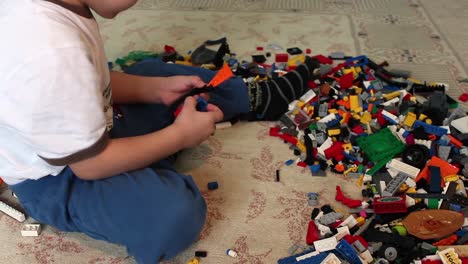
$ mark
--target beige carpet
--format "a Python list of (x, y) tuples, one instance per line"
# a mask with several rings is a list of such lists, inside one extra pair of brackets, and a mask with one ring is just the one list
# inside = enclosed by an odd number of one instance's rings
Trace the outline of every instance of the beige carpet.
[[(458, 79), (466, 78), (468, 70), (468, 24), (462, 22), (468, 20), (468, 2), (461, 0), (440, 1), (436, 0), (413, 1), (397, 0), (218, 0), (146, 0), (140, 2), (131, 10), (110, 21), (100, 21), (109, 59), (113, 60), (133, 50), (147, 50), (160, 51), (165, 44), (174, 45), (182, 54), (193, 49), (205, 40), (226, 36), (232, 49), (239, 57), (248, 59), (255, 51), (255, 47), (276, 44), (285, 47), (311, 48), (313, 52), (327, 54), (333, 51), (343, 51), (350, 55), (366, 54), (377, 61), (388, 60), (393, 68), (411, 70), (416, 78), (450, 83), (450, 95), (457, 97), (462, 92), (468, 92), (468, 83), (458, 83)], [(298, 167), (287, 167), (282, 163), (294, 155), (280, 140), (268, 136), (269, 123), (240, 123), (229, 129), (217, 131), (215, 136), (197, 148), (183, 153), (178, 166), (182, 172), (193, 175), (208, 203), (208, 220), (199, 242), (168, 263), (184, 263), (193, 256), (194, 250), (208, 250), (208, 258), (201, 260), (205, 264), (237, 263), (270, 264), (287, 255), (287, 250), (294, 242), (305, 243), (305, 233), (312, 208), (307, 205), (307, 192), (320, 192), (320, 205), (330, 203), (345, 213), (345, 208), (334, 203), (335, 185), (341, 185), (353, 198), (359, 198), (359, 190), (352, 180), (330, 174), (326, 178), (316, 177)], [(79, 234), (59, 232), (48, 226), (38, 238), (23, 238), (20, 234), (21, 224), (0, 213), (0, 263), (74, 263), (107, 264), (134, 263), (122, 247), (91, 239)], [(220, 189), (208, 192), (206, 184), (211, 181), (219, 181)], [(226, 248), (233, 248), (240, 254), (236, 259), (225, 255)], [(1, 200), (15, 201), (3, 185)], [(281, 182), (274, 182), (276, 169), (281, 169)]]

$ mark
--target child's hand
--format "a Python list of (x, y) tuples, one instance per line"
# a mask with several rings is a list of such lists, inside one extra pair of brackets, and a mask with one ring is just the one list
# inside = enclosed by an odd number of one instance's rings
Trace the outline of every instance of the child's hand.
[[(182, 96), (188, 93), (195, 88), (201, 88), (205, 86), (205, 83), (197, 76), (172, 76), (164, 78), (164, 82), (159, 87), (157, 91), (160, 103), (167, 105), (171, 105), (178, 99)], [(207, 94), (201, 95), (207, 100), (209, 99)]]
[(215, 123), (221, 121), (224, 116), (222, 112), (217, 106), (210, 104), (207, 107), (207, 112), (200, 112), (196, 110), (196, 103), (197, 105), (196, 97), (186, 97), (182, 110), (175, 120), (174, 125), (181, 134), (182, 141), (182, 147), (185, 148), (193, 147), (198, 145), (215, 132)]

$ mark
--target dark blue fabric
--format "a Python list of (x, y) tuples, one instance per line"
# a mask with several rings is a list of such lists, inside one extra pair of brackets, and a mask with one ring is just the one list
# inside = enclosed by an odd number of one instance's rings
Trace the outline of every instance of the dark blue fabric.
[[(209, 102), (219, 106), (223, 112), (226, 120), (228, 120), (242, 113), (248, 113), (249, 109), (249, 97), (246, 85), (240, 77), (234, 77), (223, 83), (215, 89), (215, 91), (211, 93), (211, 99)], [(185, 75), (198, 75), (204, 82), (208, 83), (214, 76), (216, 72), (198, 67), (194, 67), (177, 64), (168, 64), (157, 58), (151, 58), (134, 65), (126, 69), (127, 73), (144, 76), (162, 76)]]
[[(44, 224), (50, 225), (64, 231), (83, 232), (91, 237), (126, 246), (130, 255), (134, 256), (138, 263), (153, 264), (162, 259), (169, 259), (196, 241), (205, 221), (206, 213), (206, 204), (200, 192), (191, 177), (179, 173), (173, 168), (172, 159), (168, 158), (153, 164), (146, 168), (117, 175), (103, 180), (85, 181), (75, 176), (69, 167), (65, 168), (58, 176), (47, 176), (37, 180), (28, 180), (10, 187), (15, 193), (29, 215)], [(173, 116), (165, 105), (120, 105), (117, 110), (122, 112), (122, 118), (114, 117), (114, 128), (109, 132), (112, 138), (128, 137), (146, 134), (163, 128), (171, 124), (174, 120)], [(212, 97), (212, 101), (222, 109), (228, 118), (248, 110), (247, 90), (241, 79), (232, 79), (221, 86)], [(132, 74), (148, 76), (199, 75), (206, 82), (210, 80), (214, 73), (208, 70), (178, 65), (166, 64), (159, 60), (148, 60), (131, 67), (126, 71)]]

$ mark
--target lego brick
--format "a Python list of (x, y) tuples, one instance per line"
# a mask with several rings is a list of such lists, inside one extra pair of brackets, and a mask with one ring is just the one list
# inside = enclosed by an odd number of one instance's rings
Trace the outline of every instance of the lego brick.
[(323, 252), (335, 249), (335, 248), (337, 245), (337, 241), (335, 237), (331, 237), (329, 238), (323, 239), (315, 241), (313, 244), (314, 244), (314, 248), (319, 252)]
[(439, 193), (442, 191), (441, 186), (442, 177), (441, 176), (441, 171), (439, 167), (435, 166), (429, 166), (430, 175), (429, 190), (432, 193)]
[(357, 138), (356, 141), (358, 145), (366, 154), (369, 159), (374, 162), (377, 162), (390, 157), (390, 159), (397, 154), (401, 153), (405, 149), (405, 145), (401, 141), (396, 138), (388, 128), (385, 128), (374, 134)]
[(375, 199), (374, 198), (373, 208), (375, 213), (378, 214), (398, 213), (403, 212), (407, 212), (406, 202), (405, 200), (406, 196), (396, 196), (394, 197), (379, 197)]
[(382, 192), (382, 196), (392, 196), (397, 192), (400, 187), (406, 180), (408, 176), (408, 175), (401, 173), (400, 173), (395, 177), (388, 183), (386, 187)]
[(468, 133), (468, 116), (466, 116), (452, 121), (451, 124), (451, 125), (461, 133)]
[(336, 249), (337, 255), (341, 258), (348, 261), (349, 263), (354, 264), (360, 264), (362, 263), (357, 253), (354, 249), (347, 241), (343, 239), (337, 244)]
[(20, 222), (24, 222), (26, 219), (25, 215), (19, 211), (10, 206), (5, 203), (0, 201), (0, 210), (13, 218)]
[(35, 236), (39, 236), (39, 235), (41, 231), (41, 225), (39, 224), (25, 224), (22, 229), (21, 231), (21, 235), (24, 237)]
[(425, 132), (431, 134), (437, 135), (438, 136), (442, 136), (448, 133), (448, 130), (444, 128), (435, 125), (431, 125), (426, 123), (419, 120), (416, 120), (413, 127), (415, 128), (419, 127), (423, 127)]
[(331, 253), (319, 264), (341, 264), (342, 262), (335, 254)]
[[(457, 174), (459, 170), (460, 169), (443, 160), (435, 156), (433, 156), (426, 164), (426, 168), (422, 169), (418, 176), (417, 175), (416, 182), (417, 182), (421, 179), (426, 179), (424, 180), (428, 181), (429, 171), (429, 166), (435, 166), (440, 167), (441, 171), (441, 176), (444, 177)], [(443, 182), (441, 182), (441, 186), (443, 186)]]
[(420, 171), (421, 170), (417, 168), (407, 164), (403, 162), (396, 159), (392, 159), (386, 166), (388, 168), (390, 168), (400, 173), (405, 174), (414, 179), (417, 177)]
[(448, 248), (441, 251), (438, 251), (437, 253), (440, 257), (443, 263), (446, 264), (457, 264), (457, 263), (461, 264), (462, 262), (458, 255), (453, 248)]

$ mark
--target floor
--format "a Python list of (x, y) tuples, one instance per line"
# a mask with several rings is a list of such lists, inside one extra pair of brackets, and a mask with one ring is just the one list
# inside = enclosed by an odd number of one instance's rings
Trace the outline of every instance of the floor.
[[(433, 0), (237, 0), (143, 0), (130, 10), (120, 15), (114, 20), (99, 20), (109, 60), (113, 60), (134, 50), (160, 51), (165, 44), (172, 45), (183, 55), (207, 40), (226, 36), (232, 50), (241, 58), (249, 59), (257, 46), (279, 45), (284, 48), (290, 47), (311, 48), (313, 53), (329, 54), (334, 51), (342, 51), (350, 55), (365, 54), (376, 61), (388, 60), (391, 68), (410, 70), (415, 78), (446, 83), (450, 85), (449, 95), (455, 98), (468, 90), (468, 83), (458, 81), (468, 77), (468, 2), (461, 0), (438, 1)], [(288, 248), (296, 241), (303, 244), (308, 221), (312, 208), (307, 205), (307, 192), (319, 192), (320, 205), (331, 204), (338, 210), (346, 214), (346, 208), (334, 203), (335, 186), (340, 185), (352, 198), (359, 198), (360, 191), (354, 180), (331, 174), (326, 177), (312, 177), (308, 171), (283, 165), (285, 160), (293, 158), (291, 151), (279, 139), (268, 137), (268, 130), (272, 123), (240, 123), (229, 129), (217, 131), (216, 135), (198, 147), (184, 152), (177, 165), (182, 172), (193, 175), (208, 202), (208, 219), (199, 241), (169, 263), (174, 264), (184, 263), (193, 256), (194, 250), (207, 250), (208, 256), (202, 264), (237, 263), (267, 264), (287, 255)], [(38, 238), (23, 238), (20, 234), (21, 224), (0, 213), (0, 263), (28, 263), (33, 264), (66, 263), (110, 264), (135, 263), (122, 247), (91, 239), (77, 233), (62, 233), (48, 226)], [(206, 184), (211, 181), (219, 181), (220, 189), (208, 192)], [(0, 198), (15, 203), (4, 185)], [(239, 253), (238, 258), (229, 258), (225, 253), (229, 247)], [(275, 172), (279, 168), (281, 172), (281, 182), (275, 182)]]

